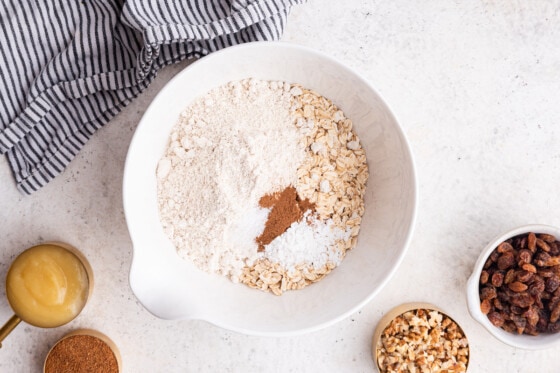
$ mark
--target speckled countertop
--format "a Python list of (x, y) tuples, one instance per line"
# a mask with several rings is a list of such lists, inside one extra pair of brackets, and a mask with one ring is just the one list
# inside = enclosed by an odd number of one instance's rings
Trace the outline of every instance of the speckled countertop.
[[(0, 278), (4, 279), (10, 262), (23, 249), (42, 240), (61, 240), (78, 245), (90, 259), (96, 278), (94, 294), (81, 316), (66, 326), (48, 331), (21, 324), (5, 341), (0, 353), (0, 372), (39, 372), (48, 348), (67, 331), (80, 327), (95, 328), (109, 335), (120, 348), (126, 372), (367, 372), (375, 370), (370, 350), (373, 329), (383, 314), (395, 305), (409, 301), (427, 301), (442, 307), (463, 326), (471, 342), (471, 372), (560, 372), (560, 346), (544, 351), (523, 351), (499, 343), (467, 314), (464, 286), (480, 250), (497, 234), (526, 222), (560, 225), (560, 104), (560, 1), (523, 2), (507, 0), (439, 1), (312, 0), (292, 11), (283, 40), (315, 48), (334, 56), (367, 78), (391, 106), (407, 134), (415, 156), (419, 189), (419, 205), (416, 228), (406, 257), (389, 284), (362, 310), (326, 329), (297, 337), (267, 338), (236, 334), (201, 321), (165, 321), (154, 318), (137, 302), (128, 285), (131, 245), (123, 216), (121, 190), (123, 167), (127, 149), (137, 123), (156, 92), (187, 63), (164, 69), (149, 89), (93, 137), (64, 173), (33, 196), (22, 196), (16, 189), (5, 158), (0, 158)], [(0, 323), (8, 319), (11, 314), (3, 288), (0, 292)]]

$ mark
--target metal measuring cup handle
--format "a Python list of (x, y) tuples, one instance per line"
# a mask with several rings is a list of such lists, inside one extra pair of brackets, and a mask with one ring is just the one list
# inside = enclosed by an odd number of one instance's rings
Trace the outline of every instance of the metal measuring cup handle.
[(14, 314), (0, 329), (0, 349), (2, 346), (2, 342), (15, 328), (22, 320), (16, 315)]

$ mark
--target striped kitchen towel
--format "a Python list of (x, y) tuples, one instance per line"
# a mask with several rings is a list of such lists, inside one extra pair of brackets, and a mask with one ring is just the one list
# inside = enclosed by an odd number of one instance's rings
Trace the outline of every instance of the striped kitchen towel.
[(276, 40), (280, 37), (292, 6), (306, 0), (88, 0), (78, 1), (2, 0), (0, 4), (0, 153), (6, 154), (19, 191), (28, 194), (36, 191), (62, 172), (96, 130), (106, 123), (148, 86), (162, 66), (188, 58), (199, 57), (225, 47), (251, 41)]

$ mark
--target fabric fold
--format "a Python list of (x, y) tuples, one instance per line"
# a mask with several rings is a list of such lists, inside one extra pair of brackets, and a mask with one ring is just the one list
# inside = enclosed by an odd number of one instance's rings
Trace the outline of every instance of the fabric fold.
[(6, 154), (19, 191), (29, 194), (39, 189), (62, 172), (92, 135), (146, 89), (162, 67), (189, 58), (196, 58), (229, 46), (252, 41), (276, 40), (280, 38), (291, 7), (306, 0), (230, 0), (208, 1), (198, 0), (182, 1), (132, 0), (109, 2), (102, 0), (89, 0), (85, 2), (46, 2), (6, 0), (0, 3), (0, 153)]

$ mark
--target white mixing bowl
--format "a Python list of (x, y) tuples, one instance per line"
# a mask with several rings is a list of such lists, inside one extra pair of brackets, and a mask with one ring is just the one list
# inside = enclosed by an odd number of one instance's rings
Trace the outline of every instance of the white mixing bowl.
[[(277, 42), (261, 42), (246, 44), (218, 51), (191, 64), (170, 81), (155, 98), (145, 113), (130, 144), (125, 167), (123, 185), (124, 210), (133, 246), (133, 258), (130, 273), (130, 285), (138, 300), (155, 316), (165, 319), (201, 319), (231, 330), (256, 335), (289, 335), (312, 331), (332, 324), (355, 312), (374, 297), (390, 279), (404, 257), (412, 232), (415, 218), (417, 193), (413, 160), (405, 135), (388, 107), (370, 85), (353, 71), (326, 55), (303, 47)], [(342, 264), (321, 281), (298, 291), (290, 291), (281, 296), (276, 296), (233, 283), (224, 277), (205, 273), (186, 260), (180, 258), (161, 228), (157, 207), (156, 166), (166, 147), (169, 135), (180, 114), (195, 98), (220, 85), (249, 77), (267, 80), (278, 80), (301, 84), (331, 99), (350, 118), (366, 152), (370, 174), (365, 197), (365, 210), (357, 247), (348, 253)]]

